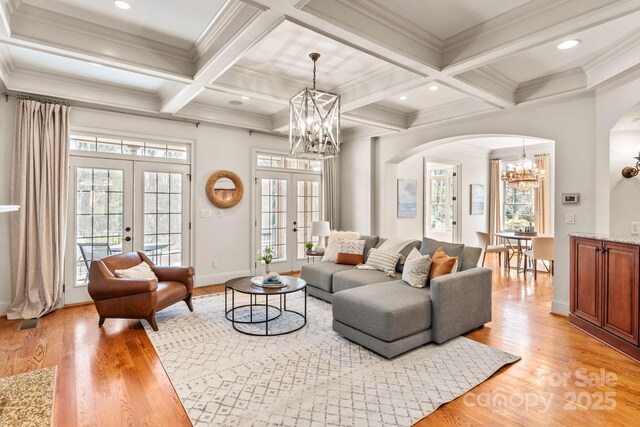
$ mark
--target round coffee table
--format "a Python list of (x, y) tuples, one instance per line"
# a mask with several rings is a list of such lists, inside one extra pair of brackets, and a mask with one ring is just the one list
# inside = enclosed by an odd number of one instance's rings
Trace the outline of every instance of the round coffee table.
[[(306, 282), (299, 278), (291, 276), (281, 276), (288, 281), (287, 287), (279, 288), (264, 288), (256, 285), (251, 282), (251, 277), (244, 277), (228, 281), (229, 286), (225, 285), (225, 302), (227, 289), (231, 289), (231, 307), (228, 311), (225, 303), (225, 316), (231, 322), (235, 330), (244, 334), (256, 336), (274, 336), (287, 334), (299, 330), (306, 325), (307, 305), (307, 301)], [(300, 317), (303, 321), (301, 325), (292, 327), (281, 332), (275, 333), (269, 333), (269, 324), (280, 317), (284, 313), (290, 313)], [(304, 291), (304, 312), (301, 312), (287, 308), (287, 295), (292, 293)], [(238, 328), (236, 324), (261, 324), (263, 322), (265, 326), (264, 333), (246, 331)], [(250, 299), (250, 303), (239, 306), (235, 307), (235, 292), (249, 295)], [(245, 307), (249, 307), (250, 316), (249, 320), (236, 320), (236, 310)], [(264, 307), (265, 313), (263, 320), (254, 320), (253, 315), (253, 311), (254, 307)], [(279, 306), (269, 305), (269, 297), (279, 297)], [(265, 296), (265, 304), (257, 304), (257, 296)], [(270, 309), (275, 315), (269, 316)], [(230, 313), (231, 319), (228, 318)]]

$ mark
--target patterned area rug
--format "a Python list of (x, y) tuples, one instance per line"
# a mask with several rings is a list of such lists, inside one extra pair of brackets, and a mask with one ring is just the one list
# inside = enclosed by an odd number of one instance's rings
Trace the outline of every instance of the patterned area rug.
[[(194, 425), (255, 426), (279, 425), (286, 426), (409, 426), (484, 381), (504, 365), (518, 361), (518, 357), (462, 337), (450, 341), (442, 345), (427, 345), (390, 361), (332, 332), (331, 304), (308, 297), (308, 324), (293, 334), (271, 337), (253, 337), (236, 332), (224, 315), (224, 295), (218, 294), (194, 299), (195, 313), (179, 304), (156, 315), (160, 332), (154, 332), (145, 324), (147, 332), (186, 410)], [(298, 316), (283, 315), (270, 326), (274, 333), (292, 322), (298, 321)], [(304, 310), (301, 295), (291, 294), (288, 301), (288, 308)], [(247, 313), (240, 310), (237, 318), (246, 318)]]
[(28, 427), (51, 426), (56, 376), (56, 366), (51, 367), (12, 376), (0, 378), (0, 427), (9, 426), (14, 427), (21, 426)]

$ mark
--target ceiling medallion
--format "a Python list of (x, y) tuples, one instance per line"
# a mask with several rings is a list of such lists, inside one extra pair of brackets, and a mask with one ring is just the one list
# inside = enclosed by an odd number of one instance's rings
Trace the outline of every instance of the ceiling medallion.
[(521, 156), (512, 169), (503, 171), (502, 179), (508, 187), (516, 189), (517, 191), (524, 192), (531, 190), (533, 188), (538, 188), (545, 179), (545, 171), (537, 168), (526, 153), (525, 148), (525, 141), (523, 137), (523, 150)]
[(313, 88), (305, 88), (290, 100), (290, 157), (316, 160), (329, 158), (338, 156), (340, 149), (340, 95), (316, 90), (316, 63), (321, 54), (311, 52), (310, 57), (313, 62)]

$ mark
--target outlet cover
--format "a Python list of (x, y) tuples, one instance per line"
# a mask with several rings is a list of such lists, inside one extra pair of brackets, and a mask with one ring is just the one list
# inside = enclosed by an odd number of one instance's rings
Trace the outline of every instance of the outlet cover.
[(218, 262), (217, 260), (213, 260), (212, 263), (212, 267), (214, 268), (218, 268)]
[(575, 224), (575, 213), (566, 213), (565, 216), (565, 220), (566, 224)]
[(640, 236), (640, 222), (632, 222), (631, 225), (631, 235), (634, 236)]
[(200, 212), (200, 217), (203, 218), (210, 218), (212, 217), (212, 213), (211, 209), (201, 209)]

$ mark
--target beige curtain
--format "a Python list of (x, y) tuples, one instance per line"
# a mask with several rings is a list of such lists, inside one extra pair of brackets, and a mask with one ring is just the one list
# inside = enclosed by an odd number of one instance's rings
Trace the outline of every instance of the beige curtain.
[(37, 318), (62, 306), (63, 301), (64, 260), (65, 250), (67, 201), (69, 121), (68, 116), (70, 108), (66, 105), (19, 98), (16, 109), (15, 136), (13, 154), (11, 191), (12, 203), (20, 205), (21, 209), (11, 219), (12, 270), (13, 300), (7, 315), (9, 319)]
[(549, 180), (548, 181), (549, 169), (549, 156), (545, 154), (534, 156), (535, 166), (540, 170), (544, 170), (546, 178), (540, 187), (534, 189), (534, 204), (535, 222), (536, 232), (543, 234), (549, 234), (551, 230), (550, 225)]
[(340, 230), (339, 217), (339, 157), (335, 157), (324, 160), (324, 169), (323, 173), (324, 187), (324, 193), (323, 197), (324, 201), (324, 219), (329, 222), (332, 230)]
[(502, 184), (500, 168), (500, 159), (492, 159), (490, 162), (490, 178), (489, 201), (489, 232), (491, 240), (491, 244), (498, 244), (497, 239), (494, 234), (502, 230), (502, 213), (501, 192)]

